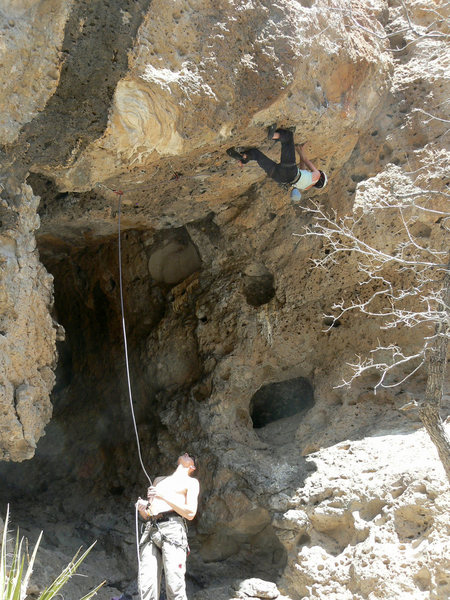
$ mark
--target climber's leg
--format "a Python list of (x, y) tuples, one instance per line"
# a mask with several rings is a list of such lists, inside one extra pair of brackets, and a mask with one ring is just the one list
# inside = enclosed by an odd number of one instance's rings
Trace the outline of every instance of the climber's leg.
[(296, 166), (296, 160), (294, 138), (293, 132), (289, 130), (278, 129), (275, 135), (279, 134), (278, 138), (281, 143), (281, 157), (280, 164), (284, 167), (291, 167)]

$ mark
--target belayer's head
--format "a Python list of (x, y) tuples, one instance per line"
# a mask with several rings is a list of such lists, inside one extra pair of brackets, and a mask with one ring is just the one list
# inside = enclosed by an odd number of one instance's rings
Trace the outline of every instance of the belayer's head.
[(182, 454), (184, 455), (179, 456), (177, 463), (178, 465), (182, 465), (183, 467), (188, 469), (188, 474), (191, 474), (196, 468), (196, 462), (195, 457), (187, 453)]
[(314, 187), (319, 188), (324, 188), (327, 184), (327, 178), (326, 174), (322, 171), (319, 170), (320, 174), (320, 176), (318, 180), (314, 185)]

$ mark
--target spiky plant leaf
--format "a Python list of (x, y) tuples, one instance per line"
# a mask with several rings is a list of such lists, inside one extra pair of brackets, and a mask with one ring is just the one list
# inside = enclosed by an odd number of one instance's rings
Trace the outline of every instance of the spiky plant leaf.
[[(25, 573), (24, 572), (25, 558), (23, 550), (24, 537), (19, 542), (19, 530), (17, 533), (14, 550), (12, 555), (10, 568), (8, 570), (7, 557), (7, 534), (9, 518), (9, 506), (8, 504), (1, 543), (0, 554), (0, 600), (25, 600), (27, 593), (26, 593), (30, 578), (32, 573), (37, 551), (42, 537), (43, 532), (41, 532), (34, 548)], [(81, 547), (70, 562), (55, 580), (51, 583), (49, 587), (41, 593), (39, 600), (49, 600), (53, 599), (68, 580), (74, 575), (78, 568), (95, 544), (95, 541), (80, 557)], [(106, 582), (104, 581), (99, 585), (79, 600), (90, 600)]]
[[(79, 558), (78, 556), (82, 548), (79, 549), (71, 561), (63, 570), (47, 589), (43, 591), (38, 600), (51, 600), (67, 582), (75, 573), (80, 565), (92, 549), (96, 542), (94, 542)], [(89, 599), (93, 594), (92, 592), (90, 597), (88, 594)], [(100, 587), (105, 583), (103, 582), (99, 587)], [(96, 589), (94, 593), (96, 593)]]

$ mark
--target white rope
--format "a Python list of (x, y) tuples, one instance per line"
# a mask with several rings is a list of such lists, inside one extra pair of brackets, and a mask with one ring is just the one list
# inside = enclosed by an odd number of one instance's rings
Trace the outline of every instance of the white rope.
[(129, 398), (131, 412), (136, 438), (138, 453), (141, 466), (149, 482), (150, 486), (152, 485), (152, 481), (145, 468), (142, 458), (139, 436), (135, 416), (133, 404), (129, 366), (128, 351), (125, 317), (123, 294), (122, 271), (121, 239), (121, 195), (120, 193), (118, 203), (118, 242), (119, 274), (120, 296), (121, 306), (122, 322), (124, 345), (126, 369), (128, 386)]
[(142, 591), (140, 579), (141, 579), (141, 564), (139, 548), (139, 532), (138, 509), (136, 504), (135, 513), (135, 523), (136, 547), (138, 567), (138, 589), (140, 600), (142, 600)]
[[(121, 197), (122, 193), (116, 192), (119, 196), (118, 205), (118, 251), (119, 273), (120, 300), (121, 304), (122, 323), (125, 355), (125, 360), (128, 386), (129, 400), (131, 412), (135, 433), (139, 458), (142, 469), (148, 480), (151, 487), (152, 481), (145, 468), (142, 458), (140, 443), (137, 425), (134, 411), (129, 366), (128, 351), (123, 294), (122, 271), (121, 233)], [(136, 549), (138, 565), (138, 585), (139, 595), (142, 600), (142, 592), (140, 583), (141, 565), (139, 546), (139, 532), (138, 509), (136, 504), (135, 511)]]

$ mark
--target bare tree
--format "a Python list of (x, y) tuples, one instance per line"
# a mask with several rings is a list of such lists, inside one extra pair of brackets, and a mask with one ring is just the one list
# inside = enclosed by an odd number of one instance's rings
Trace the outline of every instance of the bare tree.
[[(332, 306), (333, 314), (326, 316), (331, 328), (348, 313), (356, 311), (380, 322), (380, 336), (388, 341), (377, 343), (366, 356), (357, 356), (354, 363), (349, 365), (349, 375), (341, 385), (350, 386), (355, 379), (374, 372), (378, 375), (374, 390), (399, 386), (423, 370), (427, 373), (426, 389), (412, 404), (418, 408), (420, 417), (437, 450), (450, 481), (450, 439), (443, 425), (440, 413), (446, 369), (448, 341), (450, 334), (449, 311), (450, 298), (449, 245), (450, 217), (445, 183), (448, 179), (448, 155), (443, 147), (439, 148), (437, 142), (448, 134), (449, 121), (445, 112), (449, 98), (439, 100), (437, 89), (430, 93), (425, 107), (423, 97), (415, 98), (408, 86), (414, 77), (413, 72), (419, 64), (417, 78), (435, 59), (439, 65), (446, 65), (449, 35), (448, 2), (414, 3), (404, 0), (389, 2), (389, 23), (382, 25), (375, 5), (372, 17), (360, 9), (358, 4), (350, 1), (335, 3), (331, 0), (326, 12), (318, 3), (318, 15), (334, 15), (341, 20), (343, 26), (379, 45), (381, 50), (391, 52), (395, 75), (392, 80), (392, 92), (398, 95), (405, 94), (417, 107), (411, 106), (407, 119), (417, 119), (421, 128), (430, 132), (431, 143), (415, 171), (406, 172), (400, 167), (389, 165), (384, 172), (358, 186), (352, 214), (342, 217), (314, 202), (302, 207), (314, 217), (302, 236), (314, 236), (322, 241), (321, 257), (313, 259), (314, 267), (328, 269), (334, 262), (341, 270), (348, 260), (359, 271), (359, 290)], [(388, 336), (390, 330), (398, 331), (411, 332), (408, 342), (401, 344), (390, 342), (396, 335)], [(408, 70), (409, 59), (414, 65)], [(317, 26), (322, 26), (318, 17)]]
[[(376, 177), (358, 191), (352, 215), (340, 217), (333, 211), (329, 214), (317, 201), (302, 207), (313, 216), (313, 221), (300, 236), (313, 236), (323, 241), (320, 257), (312, 259), (315, 268), (328, 268), (334, 263), (341, 267), (344, 260), (353, 260), (360, 276), (359, 289), (349, 300), (334, 302), (331, 315), (326, 315), (330, 329), (350, 311), (358, 311), (368, 317), (380, 319), (380, 330), (404, 328), (414, 331), (414, 339), (421, 338), (424, 342), (412, 351), (394, 343), (376, 345), (366, 357), (358, 356), (355, 362), (349, 365), (350, 375), (340, 386), (350, 386), (354, 380), (367, 372), (378, 372), (374, 393), (380, 388), (391, 388), (402, 384), (422, 369), (427, 369), (427, 385), (425, 395), (416, 401), (421, 420), (435, 445), (450, 481), (450, 439), (439, 416), (446, 368), (448, 340), (450, 336), (450, 278), (448, 244), (450, 214), (438, 207), (449, 199), (445, 192), (422, 189), (417, 183), (421, 174), (406, 174), (392, 164), (389, 170)], [(422, 231), (427, 218), (430, 225), (425, 242), (413, 232)]]

